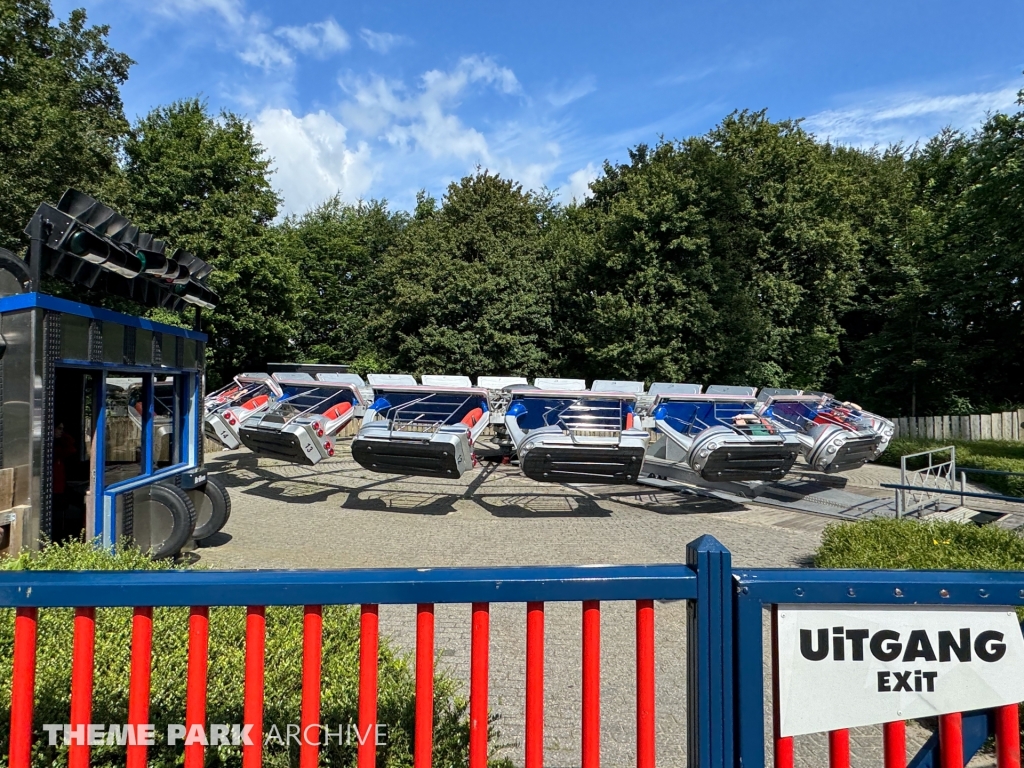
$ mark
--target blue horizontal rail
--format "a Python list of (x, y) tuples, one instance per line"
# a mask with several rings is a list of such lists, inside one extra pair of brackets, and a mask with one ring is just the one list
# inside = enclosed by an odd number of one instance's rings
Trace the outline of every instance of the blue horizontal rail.
[(859, 604), (940, 605), (1011, 605), (1024, 604), (1024, 573), (1008, 571), (849, 570), (788, 569), (735, 570), (734, 576), (738, 594), (743, 598), (756, 600), (766, 604), (787, 603), (794, 604), (829, 603), (837, 606)]
[(1024, 472), (1015, 472), (1000, 470), (977, 469), (958, 466), (958, 471), (968, 474), (984, 474), (1002, 476), (1013, 476), (1024, 477)]
[(0, 572), (0, 607), (263, 606), (295, 605), (384, 604), (616, 600), (685, 600), (697, 597), (697, 575), (688, 565), (668, 565), (397, 569), (309, 570), (77, 572), (25, 571)]

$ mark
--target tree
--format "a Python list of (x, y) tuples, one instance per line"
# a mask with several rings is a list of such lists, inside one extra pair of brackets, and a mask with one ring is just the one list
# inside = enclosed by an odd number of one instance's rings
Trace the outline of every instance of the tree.
[(551, 332), (550, 295), (543, 260), (544, 236), (552, 210), (550, 198), (523, 190), (520, 185), (484, 171), (450, 185), (440, 207), (431, 199), (421, 195), (415, 215), (384, 260), (375, 283), (380, 300), (377, 317), (370, 318), (370, 338), (397, 370), (431, 373), (544, 375), (550, 373), (546, 344)]
[(71, 186), (108, 199), (107, 188), (118, 173), (117, 154), (128, 125), (124, 117), (119, 87), (127, 79), (131, 58), (108, 47), (106, 26), (87, 26), (85, 10), (73, 10), (68, 19), (55, 25), (48, 0), (11, 0), (0, 4), (0, 246), (19, 252), (28, 242), (22, 231), (40, 201), (55, 202)]
[(973, 138), (971, 151), (965, 163), (963, 190), (950, 217), (945, 240), (950, 244), (936, 268), (935, 294), (945, 322), (956, 330), (955, 343), (965, 369), (968, 392), (977, 404), (995, 408), (1024, 403), (1024, 215), (1024, 112), (992, 115)]
[(964, 389), (963, 366), (958, 350), (958, 330), (949, 324), (937, 300), (937, 269), (950, 250), (950, 219), (965, 184), (964, 168), (971, 151), (970, 141), (960, 132), (945, 130), (922, 147), (907, 148), (897, 145), (882, 153), (848, 151), (845, 158), (854, 189), (850, 201), (858, 220), (857, 231), (863, 254), (857, 290), (850, 310), (843, 316), (843, 365), (835, 370), (832, 382), (837, 390), (867, 407), (892, 416), (958, 412), (971, 406), (962, 397)]
[(294, 326), (294, 300), (297, 278), (296, 266), (281, 253), (276, 233), (269, 225), (277, 214), (278, 198), (269, 181), (270, 161), (254, 138), (248, 122), (226, 111), (214, 119), (200, 100), (190, 99), (154, 110), (134, 127), (125, 145), (131, 216), (137, 225), (211, 263), (215, 268), (208, 282), (219, 295), (219, 305), (206, 320), (204, 330), (210, 335), (210, 387), (244, 369), (259, 370), (268, 361), (290, 359)]
[(300, 217), (288, 217), (279, 228), (282, 257), (297, 265), (299, 273), (296, 301), (296, 347), (301, 360), (319, 363), (352, 363), (359, 354), (371, 351), (367, 331), (367, 321), (377, 310), (377, 299), (373, 286), (375, 272), (405, 226), (408, 215), (389, 213), (386, 202), (373, 201), (352, 206), (344, 204), (335, 196)]
[(573, 315), (562, 319), (573, 327), (574, 369), (583, 375), (811, 388), (821, 385), (838, 351), (839, 317), (852, 292), (859, 254), (844, 196), (848, 185), (830, 146), (818, 144), (793, 121), (770, 122), (764, 113), (735, 112), (705, 136), (633, 149), (629, 164), (605, 166), (604, 175), (592, 184), (594, 196), (584, 204), (583, 226), (593, 232), (594, 250), (578, 273), (580, 281), (572, 298)]

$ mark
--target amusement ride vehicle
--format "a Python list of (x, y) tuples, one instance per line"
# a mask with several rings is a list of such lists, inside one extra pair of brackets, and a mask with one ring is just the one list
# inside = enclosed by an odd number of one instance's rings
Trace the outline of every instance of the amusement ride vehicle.
[(271, 375), (264, 373), (243, 373), (233, 378), (231, 383), (214, 392), (207, 395), (205, 399), (205, 431), (207, 435), (216, 440), (230, 450), (240, 447), (239, 429), (249, 419), (265, 411), (281, 394), (281, 388)]
[(334, 455), (338, 435), (362, 409), (364, 405), (361, 389), (365, 382), (356, 374), (318, 374), (320, 381), (307, 373), (280, 373), (273, 376), (281, 390), (281, 395), (262, 412), (248, 419), (239, 430), (240, 441), (254, 453), (301, 464), (314, 465)]
[(474, 444), (489, 424), (489, 398), (487, 389), (472, 386), (470, 379), (464, 376), (422, 376), (420, 385), (412, 376), (395, 374), (369, 374), (374, 400), (364, 414), (361, 428), (352, 443), (352, 457), (363, 467), (375, 472), (442, 478), (458, 478), (475, 465)]
[(875, 459), (885, 450), (895, 431), (895, 425), (890, 421), (862, 409), (855, 403), (838, 401), (833, 396), (823, 393), (806, 393), (796, 390), (762, 389), (758, 396), (757, 413), (785, 431), (793, 434), (800, 444), (805, 460), (813, 469), (826, 473), (834, 473), (858, 468)]
[(584, 381), (576, 379), (536, 379), (533, 386), (513, 385), (504, 418), (504, 424), (524, 475), (540, 482), (628, 484), (637, 482), (649, 438), (648, 432), (639, 425), (635, 411), (636, 391), (644, 389), (641, 382), (596, 381), (589, 391)]
[(800, 444), (791, 431), (782, 429), (756, 411), (755, 388), (728, 386), (711, 386), (705, 391), (697, 384), (655, 383), (649, 392), (655, 397), (650, 413), (658, 436), (647, 451), (643, 472), (655, 477), (713, 486), (722, 483), (768, 482), (782, 479), (790, 470), (800, 451)]

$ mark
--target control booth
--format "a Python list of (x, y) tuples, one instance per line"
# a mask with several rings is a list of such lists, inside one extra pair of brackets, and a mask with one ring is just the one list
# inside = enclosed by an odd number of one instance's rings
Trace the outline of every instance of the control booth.
[(23, 549), (36, 549), (46, 541), (89, 540), (108, 548), (129, 540), (155, 557), (172, 556), (221, 530), (231, 509), (222, 483), (207, 477), (202, 458), (205, 334), (43, 292), (43, 276), (61, 279), (78, 287), (77, 296), (114, 296), (143, 306), (177, 310), (195, 306), (195, 328), (201, 324), (201, 309), (215, 307), (216, 296), (204, 285), (211, 267), (186, 251), (174, 251), (112, 210), (85, 195), (70, 189), (56, 206), (42, 203), (27, 228), (32, 243), (24, 259), (0, 248), (0, 552), (14, 554)]

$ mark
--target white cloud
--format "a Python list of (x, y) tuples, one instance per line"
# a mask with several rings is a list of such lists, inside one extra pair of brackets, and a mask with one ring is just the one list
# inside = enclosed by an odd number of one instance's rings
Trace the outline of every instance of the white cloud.
[(240, 26), (245, 22), (244, 3), (240, 0), (158, 0), (153, 7), (155, 11), (163, 15), (174, 18), (204, 12), (211, 11), (222, 17), (228, 25), (234, 27)]
[(293, 50), (323, 59), (334, 53), (347, 50), (351, 45), (348, 33), (332, 18), (300, 26), (282, 26), (271, 31), (269, 22), (259, 13), (248, 13), (244, 0), (156, 0), (155, 11), (168, 18), (181, 19), (204, 14), (212, 14), (220, 18), (223, 27), (222, 44), (235, 49), (236, 55), (244, 62), (268, 72), (291, 67), (295, 62)]
[(314, 55), (320, 58), (325, 58), (331, 54), (347, 50), (350, 46), (350, 40), (348, 34), (337, 23), (332, 17), (323, 21), (309, 24), (299, 27), (293, 26), (277, 28), (273, 34), (286, 40), (297, 50)]
[(591, 76), (589, 76), (562, 88), (549, 92), (546, 97), (549, 103), (556, 107), (563, 107), (595, 91), (596, 87), (595, 79)]
[(360, 30), (360, 35), (366, 44), (371, 50), (381, 54), (385, 54), (395, 47), (410, 42), (408, 38), (402, 35), (384, 32), (375, 32), (366, 28)]
[(344, 120), (359, 131), (385, 139), (389, 144), (406, 150), (421, 149), (433, 158), (452, 157), (486, 165), (492, 160), (487, 140), (481, 132), (465, 124), (453, 110), (470, 85), (478, 83), (491, 86), (503, 94), (519, 93), (520, 86), (513, 72), (496, 64), (492, 59), (474, 56), (463, 58), (451, 71), (431, 70), (422, 75), (419, 89), (411, 92), (402, 83), (385, 80), (379, 76), (345, 85), (352, 96), (340, 108)]
[(562, 196), (564, 200), (581, 202), (586, 198), (591, 196), (591, 192), (588, 185), (599, 176), (599, 170), (594, 163), (588, 163), (585, 167), (578, 170), (569, 175), (568, 180), (568, 185), (564, 190)]
[(1012, 107), (1016, 100), (1018, 88), (1009, 86), (998, 90), (963, 94), (929, 95), (917, 93), (906, 93), (877, 98), (842, 109), (827, 110), (811, 116), (804, 121), (804, 127), (821, 138), (828, 138), (834, 142), (864, 147), (902, 142), (909, 144), (928, 138), (947, 125), (957, 128), (969, 129), (979, 124), (987, 113)]
[(254, 33), (249, 35), (246, 44), (238, 53), (239, 58), (248, 64), (262, 68), (266, 71), (279, 67), (287, 67), (292, 65), (294, 61), (287, 48), (265, 33)]
[(437, 70), (430, 70), (421, 77), (425, 92), (439, 98), (455, 98), (468, 84), (480, 82), (495, 86), (506, 95), (517, 93), (522, 89), (514, 73), (510, 69), (498, 66), (491, 57), (469, 56), (462, 58), (454, 69), (448, 72)]
[(371, 150), (364, 142), (358, 142), (354, 148), (349, 145), (346, 127), (329, 114), (321, 110), (298, 118), (289, 109), (267, 108), (260, 113), (253, 124), (254, 135), (274, 159), (275, 174), (273, 180), (285, 199), (285, 212), (302, 212), (336, 194), (349, 201), (355, 201), (368, 193), (376, 175), (370, 161)]

